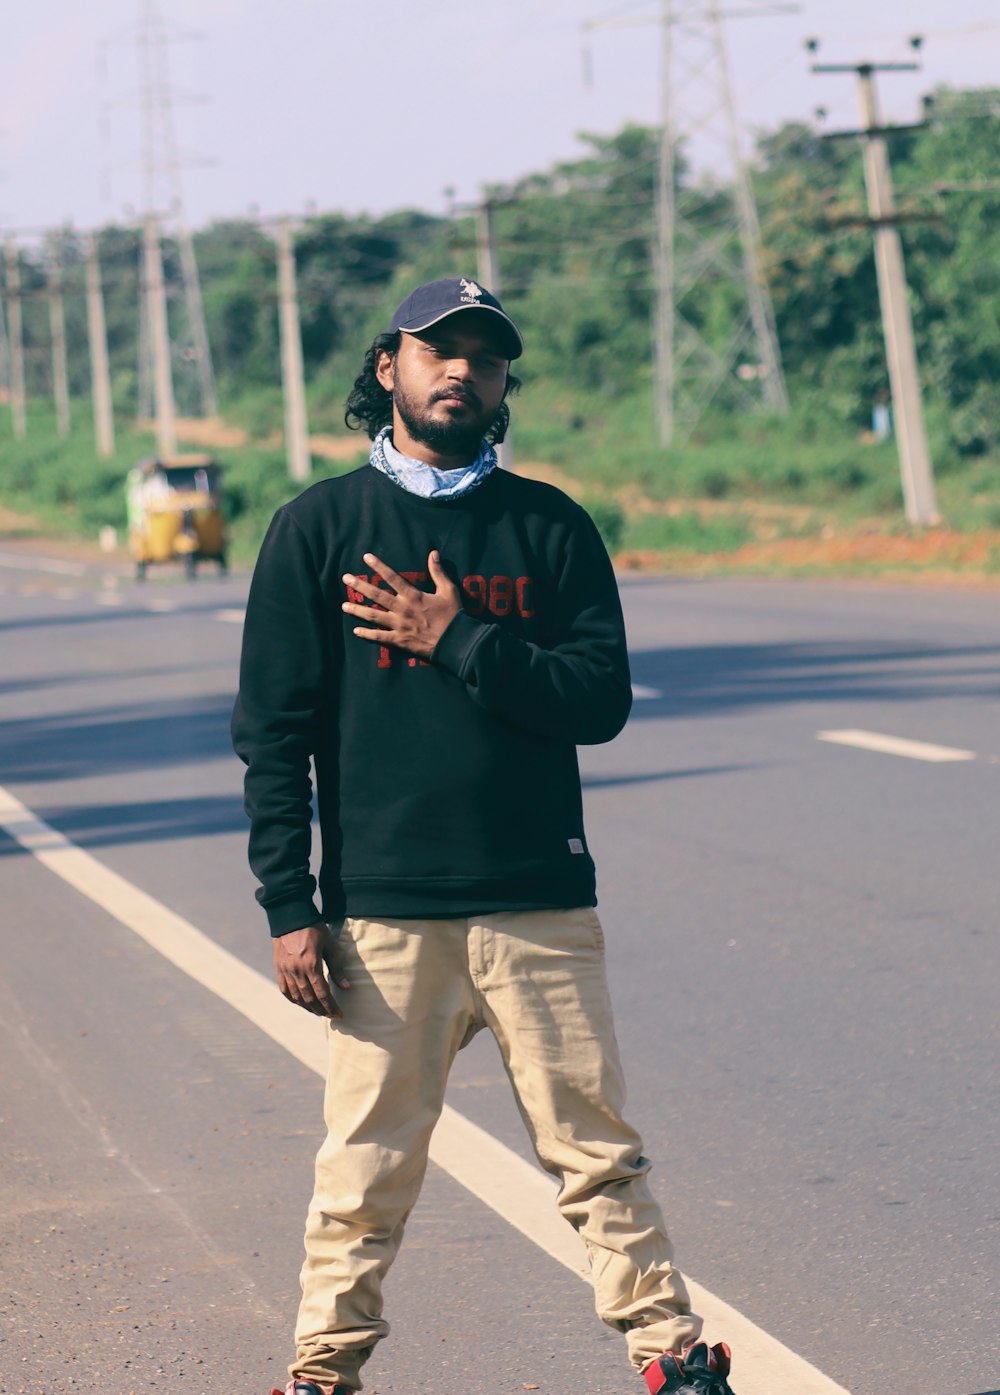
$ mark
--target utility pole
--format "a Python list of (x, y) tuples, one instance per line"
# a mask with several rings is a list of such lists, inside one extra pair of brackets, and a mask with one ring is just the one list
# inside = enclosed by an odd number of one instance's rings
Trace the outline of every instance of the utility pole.
[(52, 357), (54, 399), (56, 408), (57, 430), (60, 437), (68, 436), (70, 428), (70, 413), (66, 348), (65, 320), (62, 288), (61, 269), (54, 254), (48, 268), (46, 297), (48, 302)]
[(499, 274), (494, 237), (494, 224), (493, 215), (495, 204), (487, 196), (477, 207), (477, 267), (479, 279), (486, 288), (500, 298)]
[(202, 412), (204, 417), (214, 417), (219, 413), (212, 360), (204, 315), (199, 276), (191, 232), (186, 224), (182, 224), (178, 233), (178, 241), (189, 323), (193, 342), (192, 349), (197, 363), (200, 387)]
[(113, 412), (103, 298), (96, 236), (92, 234), (86, 240), (86, 282), (87, 314), (95, 433), (98, 455), (103, 458), (113, 457), (115, 446)]
[(654, 404), (659, 441), (665, 447), (673, 441), (675, 396), (674, 372), (675, 308), (673, 289), (675, 282), (675, 253), (676, 194), (674, 160), (677, 138), (668, 84), (671, 67), (673, 30), (668, 0), (663, 0), (660, 27), (660, 119), (655, 196), (656, 234), (653, 250), (655, 298), (653, 331), (654, 337)]
[[(152, 357), (147, 294), (144, 288), (145, 284), (143, 271), (139, 301), (137, 390), (136, 399), (136, 418), (138, 424), (150, 421), (154, 414), (154, 399), (152, 373)], [(144, 262), (144, 251), (140, 251), (140, 263)]]
[[(885, 138), (887, 131), (907, 127), (885, 127), (880, 120), (874, 78), (875, 72), (917, 71), (920, 65), (914, 62), (877, 64), (866, 62), (855, 64), (812, 65), (813, 73), (854, 73), (857, 77), (863, 126), (861, 131), (830, 133), (830, 138), (863, 135), (865, 179), (869, 214), (868, 223), (873, 231), (878, 286), (906, 516), (911, 525), (934, 525), (940, 522), (931, 461), (923, 414), (919, 376), (901, 245)], [(910, 42), (918, 49), (922, 41), (917, 37)], [(816, 40), (806, 45), (815, 52)]]
[(309, 478), (311, 470), (300, 326), (298, 311), (294, 254), (291, 225), (286, 217), (278, 222), (276, 235), (279, 293), (281, 351), (285, 422), (286, 452), (289, 474), (292, 479), (301, 482)]
[(165, 458), (176, 454), (177, 447), (173, 390), (166, 302), (158, 221), (153, 213), (147, 213), (144, 222), (144, 242), (145, 298), (153, 364), (153, 377), (157, 446), (158, 454)]
[(9, 238), (6, 244), (6, 283), (9, 312), (10, 346), (10, 397), (14, 434), (17, 439), (24, 439), (26, 435), (26, 402), (23, 349), (23, 326), (18, 249), (14, 238)]
[(10, 396), (10, 360), (6, 328), (6, 319), (3, 294), (0, 290), (0, 403), (8, 403)]
[[(498, 203), (485, 196), (476, 208), (477, 226), (477, 268), (479, 280), (497, 298), (501, 298), (500, 281), (500, 272), (495, 240), (494, 210)], [(496, 447), (499, 467), (509, 470), (513, 469), (513, 446), (509, 427), (504, 442)]]

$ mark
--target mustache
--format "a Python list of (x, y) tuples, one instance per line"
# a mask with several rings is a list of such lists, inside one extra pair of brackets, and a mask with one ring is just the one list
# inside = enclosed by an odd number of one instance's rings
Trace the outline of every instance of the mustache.
[(482, 404), (477, 395), (469, 389), (456, 385), (456, 386), (439, 390), (434, 394), (432, 401), (451, 399), (456, 399), (476, 409), (481, 409)]

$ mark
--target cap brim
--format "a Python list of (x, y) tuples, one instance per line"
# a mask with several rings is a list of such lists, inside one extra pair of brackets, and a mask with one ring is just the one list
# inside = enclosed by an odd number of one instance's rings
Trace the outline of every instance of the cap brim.
[(513, 360), (521, 356), (524, 350), (524, 344), (520, 333), (516, 326), (506, 313), (493, 306), (482, 304), (452, 307), (431, 318), (399, 324), (398, 330), (409, 333), (418, 333), (448, 318), (474, 310), (489, 312), (497, 315), (509, 331), (509, 340), (506, 348), (516, 350), (507, 354), (508, 360)]

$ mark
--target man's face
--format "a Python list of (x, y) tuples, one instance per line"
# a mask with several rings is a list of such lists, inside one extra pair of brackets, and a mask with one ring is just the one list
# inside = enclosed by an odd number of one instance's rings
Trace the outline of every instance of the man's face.
[(378, 360), (377, 375), (382, 386), (392, 393), (396, 418), (412, 441), (447, 455), (467, 454), (471, 459), (478, 451), (480, 440), (493, 422), (504, 397), (509, 364), (489, 311), (462, 311), (417, 334), (403, 333), (396, 357), (383, 353)]

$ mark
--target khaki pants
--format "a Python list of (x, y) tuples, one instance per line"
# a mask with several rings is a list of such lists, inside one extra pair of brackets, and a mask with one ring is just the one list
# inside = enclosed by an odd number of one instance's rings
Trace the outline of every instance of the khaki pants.
[(600, 1318), (626, 1334), (631, 1362), (636, 1369), (699, 1334), (682, 1277), (671, 1265), (672, 1251), (659, 1207), (649, 1191), (639, 1137), (621, 1119), (625, 1093), (605, 974), (603, 936), (596, 912), (587, 909), (489, 914), (464, 920), (346, 921), (342, 939), (351, 989), (341, 995), (345, 1018), (330, 1028), (325, 1112), (328, 1135), (317, 1156), (315, 1193), (309, 1210), (293, 1377), (360, 1388), (360, 1367), (389, 1328), (382, 1316), (382, 1280), (394, 1258), (425, 1173), (430, 1136), (441, 1111), (449, 1069), (457, 1051), (485, 1026), (494, 1033), (541, 1165), (561, 1182), (557, 1205), (587, 1244)]

